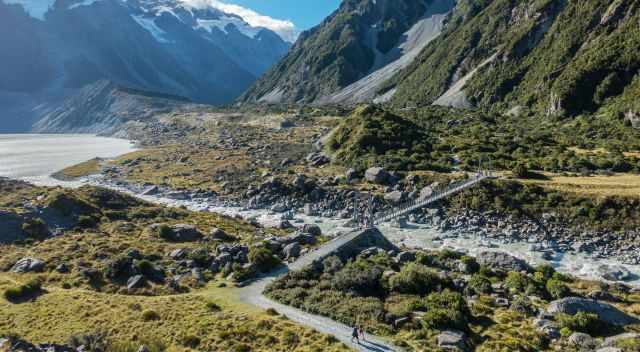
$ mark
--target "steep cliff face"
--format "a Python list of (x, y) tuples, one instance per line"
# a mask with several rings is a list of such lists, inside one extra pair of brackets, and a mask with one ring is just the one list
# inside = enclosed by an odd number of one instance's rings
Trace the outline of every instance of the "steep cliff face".
[[(348, 0), (343, 2), (340, 8), (319, 25), (310, 31), (303, 33), (286, 57), (270, 70), (239, 99), (246, 102), (313, 102), (319, 100), (338, 101), (345, 100), (340, 98), (331, 98), (339, 91), (398, 59), (405, 53), (416, 47), (414, 39), (428, 39), (429, 35), (424, 35), (428, 26), (422, 23), (422, 31), (417, 28), (412, 31), (410, 41), (407, 33), (418, 23), (426, 17), (446, 13), (449, 2), (428, 0)], [(431, 14), (427, 12), (430, 8), (434, 9)]]

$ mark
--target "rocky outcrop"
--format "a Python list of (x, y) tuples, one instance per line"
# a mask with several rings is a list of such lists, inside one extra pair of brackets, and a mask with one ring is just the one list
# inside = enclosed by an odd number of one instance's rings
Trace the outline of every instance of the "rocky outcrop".
[(580, 312), (592, 313), (597, 315), (599, 319), (605, 323), (616, 326), (623, 326), (640, 323), (640, 320), (621, 311), (615, 307), (606, 303), (596, 301), (577, 297), (570, 297), (558, 300), (549, 303), (548, 312), (552, 314), (559, 313), (574, 315)]
[(26, 257), (17, 261), (12, 268), (11, 271), (17, 273), (41, 272), (45, 266), (45, 262), (39, 259), (30, 257)]
[(370, 182), (377, 184), (386, 184), (388, 181), (390, 177), (389, 173), (383, 168), (379, 167), (374, 167), (367, 169), (365, 173), (365, 179)]
[(477, 254), (477, 260), (480, 265), (484, 265), (493, 269), (505, 271), (514, 271), (518, 272), (523, 271), (531, 271), (532, 267), (523, 260), (515, 257), (506, 253), (500, 252), (487, 251)]

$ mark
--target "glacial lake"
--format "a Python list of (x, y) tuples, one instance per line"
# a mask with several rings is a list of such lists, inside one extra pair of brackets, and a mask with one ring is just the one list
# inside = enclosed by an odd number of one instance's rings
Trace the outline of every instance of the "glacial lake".
[(97, 157), (104, 158), (112, 158), (136, 150), (135, 146), (128, 140), (114, 138), (100, 137), (88, 134), (0, 134), (0, 176), (24, 180), (40, 185), (47, 185), (60, 184), (55, 180), (50, 175), (65, 168)]

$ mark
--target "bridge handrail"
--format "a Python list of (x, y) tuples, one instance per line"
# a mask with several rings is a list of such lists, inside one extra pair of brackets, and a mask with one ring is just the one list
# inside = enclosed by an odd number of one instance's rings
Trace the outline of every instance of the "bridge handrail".
[(411, 200), (384, 212), (374, 218), (374, 223), (376, 224), (393, 219), (400, 216), (423, 207), (433, 202), (441, 199), (449, 195), (465, 189), (478, 183), (487, 178), (491, 177), (491, 173), (483, 170), (478, 173), (475, 177), (459, 181), (449, 184), (446, 188), (434, 191), (431, 195), (422, 199), (419, 198)]

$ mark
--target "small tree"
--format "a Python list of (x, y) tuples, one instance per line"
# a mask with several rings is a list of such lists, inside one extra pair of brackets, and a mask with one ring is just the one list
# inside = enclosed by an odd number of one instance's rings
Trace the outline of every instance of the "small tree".
[(522, 179), (527, 179), (529, 175), (529, 171), (526, 166), (522, 164), (517, 164), (512, 170), (512, 175), (517, 178)]

